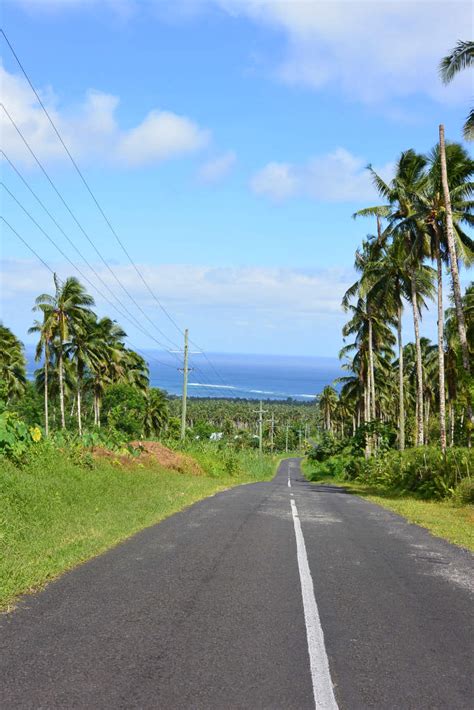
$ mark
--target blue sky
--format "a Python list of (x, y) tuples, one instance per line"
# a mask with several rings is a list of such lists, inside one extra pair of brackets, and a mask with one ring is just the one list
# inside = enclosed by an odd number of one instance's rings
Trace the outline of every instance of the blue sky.
[[(400, 151), (410, 147), (426, 152), (436, 142), (438, 123), (445, 122), (448, 139), (459, 141), (472, 90), (467, 76), (461, 76), (449, 87), (442, 86), (437, 76), (438, 60), (465, 34), (473, 19), (469, 3), (413, 1), (272, 2), (253, 0), (207, 0), (169, 2), (150, 0), (5, 0), (2, 25), (110, 219), (150, 286), (177, 320), (207, 351), (336, 355), (341, 345), (341, 296), (352, 280), (353, 251), (373, 225), (350, 219), (356, 209), (377, 202), (364, 167), (370, 162), (387, 178)], [(3, 41), (2, 46), (2, 91), (4, 102), (109, 265), (150, 318), (173, 340), (178, 336), (137, 277), (77, 178)], [(2, 237), (2, 319), (26, 341), (34, 296), (52, 289), (50, 274), (6, 228)], [(2, 115), (2, 142), (8, 155), (113, 292), (127, 299), (58, 201)], [(2, 190), (2, 210), (12, 225), (62, 277), (75, 272)], [(8, 166), (2, 165), (3, 181), (75, 262), (76, 255)], [(152, 348), (154, 342), (127, 322), (123, 323), (135, 345)], [(434, 314), (425, 316), (425, 334), (434, 337)], [(98, 295), (98, 311), (120, 317)], [(143, 317), (129, 301), (128, 307), (148, 330)]]

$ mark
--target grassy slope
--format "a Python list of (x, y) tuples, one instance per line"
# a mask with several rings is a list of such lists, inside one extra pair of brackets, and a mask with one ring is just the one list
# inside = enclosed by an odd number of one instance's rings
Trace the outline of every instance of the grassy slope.
[(212, 471), (204, 465), (207, 476), (196, 476), (171, 472), (156, 465), (147, 467), (119, 468), (108, 462), (100, 462), (92, 469), (77, 466), (57, 453), (48, 452), (21, 469), (2, 461), (0, 471), (0, 609), (9, 607), (17, 595), (40, 588), (62, 572), (110, 548), (136, 532), (153, 524), (203, 498), (231, 486), (252, 481), (270, 479), (274, 472), (274, 461), (267, 456), (259, 468), (251, 468), (252, 461), (239, 461), (242, 465), (230, 476), (216, 469)]
[(334, 478), (323, 477), (319, 479), (313, 477), (317, 472), (317, 464), (306, 461), (302, 464), (304, 472), (315, 482), (343, 486), (351, 492), (393, 511), (406, 518), (409, 522), (417, 524), (428, 529), (433, 534), (458, 545), (474, 551), (474, 505), (455, 506), (448, 501), (434, 501), (422, 500), (412, 495), (403, 495), (377, 487), (369, 486), (355, 482), (341, 482)]

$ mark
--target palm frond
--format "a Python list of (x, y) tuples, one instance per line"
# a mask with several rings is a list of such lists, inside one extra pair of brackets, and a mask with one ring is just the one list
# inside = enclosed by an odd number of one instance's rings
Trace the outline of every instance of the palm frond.
[(462, 70), (474, 64), (474, 41), (464, 41), (460, 40), (450, 54), (444, 57), (440, 62), (439, 69), (443, 83), (448, 84)]

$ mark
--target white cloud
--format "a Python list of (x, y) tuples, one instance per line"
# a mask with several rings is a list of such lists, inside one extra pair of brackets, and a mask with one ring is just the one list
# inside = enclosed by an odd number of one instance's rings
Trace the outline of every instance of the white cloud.
[(275, 76), (285, 83), (301, 85), (316, 89), (326, 86), (369, 104), (420, 93), (442, 101), (465, 100), (470, 92), (470, 81), (467, 71), (448, 87), (442, 85), (438, 76), (438, 65), (441, 57), (448, 53), (458, 40), (466, 37), (472, 24), (472, 5), (464, 0), (449, 0), (442, 2), (434, 0), (310, 0), (290, 1), (268, 0), (213, 0), (225, 11), (234, 16), (242, 16), (285, 33), (287, 41), (284, 56), (275, 69)]
[[(59, 108), (57, 99), (49, 88), (40, 92), (41, 97), (64, 139), (74, 156), (82, 160), (100, 160), (125, 166), (135, 167), (185, 155), (198, 150), (209, 142), (210, 134), (188, 118), (165, 110), (153, 110), (137, 125), (129, 129), (122, 129), (117, 122), (116, 113), (119, 102), (118, 97), (95, 90), (88, 91), (84, 100), (78, 107)], [(11, 74), (0, 65), (0, 84), (2, 88), (2, 101), (15, 122), (40, 159), (65, 160), (65, 154), (48, 120), (25, 81), (17, 75)], [(32, 159), (17, 132), (4, 112), (0, 108), (0, 129), (3, 147), (10, 158), (31, 164)]]
[(281, 201), (295, 194), (299, 188), (299, 179), (294, 169), (294, 167), (286, 163), (270, 162), (252, 177), (250, 183), (251, 189), (258, 195), (264, 195), (276, 201)]
[(469, 0), (176, 0), (168, 5), (159, 0), (27, 0), (19, 0), (20, 4), (30, 9), (64, 11), (72, 8), (89, 8), (102, 3), (126, 19), (139, 13), (147, 13), (155, 20), (189, 21), (211, 5), (233, 18), (244, 18), (284, 34), (284, 45), (277, 56), (269, 59), (274, 65), (273, 76), (286, 83), (317, 89), (326, 87), (367, 103), (376, 104), (421, 94), (443, 102), (466, 101), (472, 91), (468, 72), (464, 72), (448, 88), (442, 85), (438, 76), (438, 65), (441, 57), (448, 53), (460, 38), (467, 38), (472, 24), (472, 7)]
[[(269, 163), (254, 175), (250, 182), (251, 189), (258, 195), (263, 195), (276, 201), (280, 201), (295, 196), (306, 196), (318, 201), (343, 202), (371, 199), (375, 196), (369, 173), (366, 169), (367, 161), (352, 154), (344, 148), (338, 148), (331, 153), (311, 158), (305, 165), (273, 162)], [(391, 163), (376, 169), (385, 179), (389, 179), (393, 169)]]
[(232, 169), (236, 161), (236, 155), (234, 151), (228, 151), (204, 163), (200, 168), (198, 172), (198, 177), (201, 182), (210, 183), (216, 182), (227, 175)]
[[(261, 315), (273, 313), (278, 324), (278, 315), (283, 311), (296, 315), (339, 314), (342, 295), (354, 279), (350, 269), (334, 268), (319, 270), (270, 267), (217, 267), (182, 264), (152, 265), (143, 263), (139, 267), (145, 279), (172, 313), (192, 304), (192, 308), (208, 308), (217, 313), (234, 308), (238, 308), (244, 320), (248, 322), (260, 319)], [(49, 292), (52, 287), (52, 277), (45, 267), (32, 259), (4, 259), (0, 267), (2, 278), (2, 302), (17, 307), (18, 299), (28, 298), (32, 300), (41, 291)], [(132, 266), (118, 265), (112, 268), (120, 280), (144, 308), (155, 310), (156, 305)], [(95, 264), (96, 270), (113, 291), (117, 291), (116, 281), (103, 265)], [(74, 270), (65, 263), (51, 263), (62, 279), (71, 274)], [(85, 284), (108, 313), (113, 316), (110, 305), (101, 304), (101, 299)], [(92, 274), (91, 280), (94, 284), (98, 280)]]

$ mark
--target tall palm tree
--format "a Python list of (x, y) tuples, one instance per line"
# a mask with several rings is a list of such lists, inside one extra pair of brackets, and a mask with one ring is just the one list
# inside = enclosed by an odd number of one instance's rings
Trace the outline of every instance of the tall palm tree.
[(74, 277), (68, 277), (62, 284), (54, 273), (55, 295), (41, 294), (35, 301), (37, 309), (50, 313), (53, 337), (58, 340), (57, 356), (58, 360), (59, 388), (61, 427), (65, 429), (64, 372), (64, 346), (69, 337), (70, 331), (85, 319), (90, 314), (90, 306), (94, 305), (94, 299), (85, 290), (81, 283)]
[(76, 374), (76, 410), (79, 436), (82, 436), (82, 396), (86, 371), (92, 369), (92, 364), (102, 344), (97, 340), (96, 321), (96, 315), (90, 312), (83, 318), (75, 320), (71, 325), (70, 332), (70, 340), (66, 346), (66, 355), (70, 357), (75, 366)]
[[(458, 255), (456, 249), (454, 234), (454, 225), (449, 183), (448, 179), (444, 130), (444, 125), (439, 125), (439, 144), (441, 175), (441, 179), (444, 197), (446, 212), (446, 235), (447, 239), (451, 272), (453, 284), (453, 295), (455, 304), (459, 337), (461, 345), (462, 357), (463, 365), (467, 379), (470, 380), (470, 360), (466, 334), (466, 328), (462, 304), (462, 299), (458, 268)], [(471, 396), (469, 388), (466, 390), (467, 398), (466, 402), (468, 416), (471, 426), (474, 422)], [(467, 443), (470, 445), (470, 436)]]
[(387, 204), (363, 209), (357, 212), (355, 216), (371, 216), (375, 214), (383, 215), (388, 223), (385, 232), (391, 239), (399, 241), (405, 250), (405, 261), (410, 274), (410, 297), (414, 327), (417, 358), (417, 444), (422, 446), (424, 438), (423, 403), (423, 371), (421, 354), (419, 322), (424, 295), (432, 295), (433, 289), (429, 284), (429, 278), (435, 272), (423, 263), (428, 252), (426, 231), (413, 222), (417, 197), (425, 188), (430, 180), (426, 170), (427, 158), (411, 149), (402, 153), (396, 165), (394, 178), (388, 184), (369, 166), (374, 186), (382, 198), (386, 200)]
[(321, 393), (319, 399), (319, 405), (323, 418), (326, 431), (332, 432), (332, 418), (336, 410), (338, 398), (336, 390), (330, 386), (326, 386)]
[(35, 306), (34, 310), (40, 310), (43, 314), (43, 322), (35, 320), (33, 326), (29, 328), (28, 333), (38, 333), (40, 337), (37, 344), (35, 352), (35, 360), (38, 361), (43, 357), (43, 381), (44, 405), (45, 435), (49, 436), (49, 369), (51, 353), (51, 345), (53, 334), (53, 308), (46, 304)]
[(398, 351), (398, 443), (401, 451), (405, 448), (404, 366), (403, 359), (402, 319), (404, 307), (404, 300), (409, 300), (411, 289), (411, 277), (409, 269), (407, 269), (404, 246), (399, 241), (386, 246), (379, 259), (371, 263), (365, 271), (365, 287), (375, 300), (384, 303), (384, 308), (396, 322)]
[[(474, 65), (474, 41), (464, 41), (460, 40), (450, 54), (446, 56), (441, 60), (439, 68), (442, 80), (446, 84), (450, 83), (459, 72)], [(463, 128), (465, 140), (472, 140), (474, 136), (474, 109), (471, 109), (466, 120)]]
[[(442, 451), (446, 449), (446, 425), (445, 402), (443, 286), (443, 262), (449, 264), (449, 250), (446, 227), (446, 213), (442, 182), (440, 152), (438, 145), (429, 153), (429, 180), (425, 188), (417, 194), (415, 212), (406, 222), (412, 221), (413, 228), (426, 228), (429, 236), (429, 249), (431, 258), (436, 262), (437, 276), (438, 340), (439, 402), (440, 424), (440, 438)], [(463, 229), (464, 224), (468, 225), (472, 224), (472, 202), (474, 163), (460, 144), (449, 144), (446, 148), (446, 161), (450, 182), (450, 186), (454, 235), (458, 259), (470, 264), (474, 257), (474, 243)]]
[(94, 413), (94, 424), (100, 428), (100, 414), (102, 397), (106, 386), (110, 383), (119, 382), (124, 373), (124, 349), (123, 340), (127, 335), (118, 324), (108, 317), (103, 317), (94, 324), (94, 341), (96, 345), (91, 356), (91, 369), (93, 393)]

